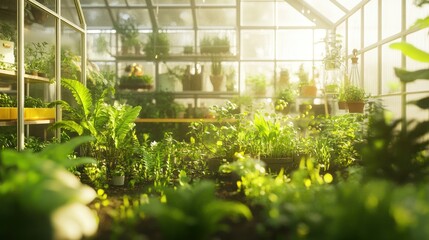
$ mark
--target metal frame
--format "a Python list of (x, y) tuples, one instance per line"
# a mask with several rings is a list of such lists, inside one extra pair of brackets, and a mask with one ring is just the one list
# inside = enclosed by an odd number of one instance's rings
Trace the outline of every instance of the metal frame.
[[(81, 26), (75, 24), (61, 15), (61, 0), (56, 0), (56, 11), (52, 10), (35, 0), (17, 0), (17, 36), (18, 34), (17, 43), (17, 91), (18, 107), (17, 130), (17, 149), (20, 151), (25, 148), (24, 142), (25, 138), (24, 131), (24, 100), (25, 94), (24, 90), (25, 81), (24, 76), (25, 72), (24, 67), (24, 26), (25, 4), (32, 4), (41, 9), (41, 10), (55, 18), (56, 44), (55, 76), (56, 84), (56, 100), (61, 100), (61, 41), (62, 23), (64, 23), (81, 33), (82, 49), (82, 54), (81, 58), (82, 68), (81, 78), (83, 83), (86, 83), (86, 25), (82, 9), (79, 0), (74, 0), (79, 19)], [(56, 111), (57, 116), (56, 120), (61, 120), (61, 110), (58, 105)], [(61, 136), (59, 130), (57, 132), (57, 137)]]

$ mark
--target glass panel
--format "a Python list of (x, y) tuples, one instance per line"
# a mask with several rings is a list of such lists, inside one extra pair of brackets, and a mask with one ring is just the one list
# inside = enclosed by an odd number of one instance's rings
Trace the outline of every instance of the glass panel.
[(202, 5), (202, 6), (207, 5), (231, 5), (235, 6), (236, 5), (236, 1), (228, 0), (196, 0), (195, 2), (197, 6)]
[(241, 47), (242, 45), (241, 54), (243, 59), (274, 59), (274, 49), (275, 45), (274, 42), (274, 30), (243, 30), (241, 36)]
[(344, 12), (342, 11), (330, 1), (312, 0), (303, 0), (307, 3), (312, 6), (315, 10), (319, 12), (327, 18), (332, 22), (335, 22), (341, 18), (344, 14)]
[(370, 1), (369, 3), (365, 5), (364, 12), (365, 16), (364, 17), (364, 46), (367, 46), (377, 42), (378, 38), (378, 2), (376, 1)]
[(355, 7), (355, 6), (361, 2), (363, 1), (361, 0), (337, 0), (337, 2), (338, 2), (345, 7), (350, 10), (351, 9)]
[(103, 60), (114, 60), (116, 59), (112, 56), (116, 54), (116, 50), (115, 45), (116, 39), (115, 34), (114, 34), (107, 32), (102, 32), (98, 33), (88, 33), (87, 36), (87, 46), (88, 58), (92, 60), (94, 59)]
[[(429, 14), (428, 11), (428, 7), (417, 7), (414, 3), (414, 1), (406, 1), (407, 17), (406, 22), (408, 23), (406, 24), (407, 28), (408, 28), (413, 25), (418, 18), (424, 18)], [(426, 6), (428, 5), (423, 5)]]
[(108, 0), (108, 5), (111, 6), (126, 6), (126, 4), (125, 0)]
[(396, 50), (391, 49), (389, 46), (392, 43), (388, 43), (382, 46), (382, 64), (381, 62), (382, 70), (382, 87), (383, 85), (382, 94), (390, 93), (389, 92), (389, 84), (392, 84), (392, 81), (396, 81), (397, 78), (394, 73), (394, 67), (400, 67), (401, 65), (401, 52)]
[(276, 14), (277, 12), (276, 19), (277, 26), (315, 26), (314, 22), (313, 22), (307, 18), (294, 8), (285, 2), (277, 2), (276, 7), (277, 5)]
[(313, 59), (313, 47), (314, 43), (313, 36), (313, 30), (277, 30), (277, 39), (276, 54), (277, 59), (284, 59), (309, 60)]
[(249, 26), (274, 26), (274, 18), (275, 14), (274, 9), (274, 3), (272, 2), (266, 3), (268, 2), (242, 2), (241, 5), (242, 10), (241, 11), (241, 21), (242, 25)]
[(214, 8), (207, 9), (201, 8), (203, 9), (197, 9), (196, 11), (198, 28), (199, 27), (215, 26), (228, 27), (235, 27), (236, 25), (236, 10), (234, 9), (212, 9)]
[(401, 30), (401, 16), (401, 4), (401, 0), (383, 0), (382, 3), (382, 37), (383, 39), (393, 35), (400, 32)]
[(195, 44), (194, 39), (194, 31), (190, 30), (188, 31), (182, 31), (170, 32), (168, 33), (170, 44), (170, 54), (183, 54), (185, 50), (185, 46), (192, 47), (192, 53), (194, 53), (194, 48)]
[[(299, 80), (298, 75), (299, 69), (301, 65), (302, 64), (305, 71), (309, 73), (309, 78), (311, 79), (313, 75), (312, 71), (313, 67), (311, 62), (294, 61), (282, 62), (281, 61), (277, 63), (277, 71), (279, 76), (279, 71), (283, 69), (287, 69), (289, 71), (289, 75), (290, 77), (289, 82), (293, 84), (298, 84)], [(316, 81), (317, 83), (317, 78)]]
[(62, 16), (79, 26), (80, 24), (79, 18), (77, 13), (77, 9), (75, 5), (74, 0), (62, 0), (61, 3), (61, 12)]
[[(384, 97), (383, 100), (383, 107), (384, 107), (393, 114), (393, 118), (396, 119), (401, 117), (401, 97), (399, 96), (390, 96), (388, 97)], [(408, 106), (407, 108), (407, 113), (408, 111)], [(409, 115), (408, 117), (410, 117)]]
[(86, 9), (83, 11), (86, 23), (87, 23), (88, 29), (110, 28), (113, 28), (113, 24), (110, 17), (105, 16), (109, 16), (109, 11), (108, 13), (107, 9), (100, 8), (98, 9)]
[[(121, 18), (126, 19), (132, 17), (138, 25), (137, 27), (140, 29), (152, 29), (152, 25), (149, 16), (148, 10), (145, 8), (140, 8), (138, 9), (112, 9), (113, 15), (115, 19)], [(111, 27), (113, 28), (113, 23)], [(104, 16), (103, 18), (100, 19), (104, 19)]]
[(351, 50), (356, 48), (357, 50), (361, 49), (361, 22), (361, 11), (359, 10), (353, 15), (349, 18), (348, 23), (349, 27), (348, 32), (348, 49), (349, 53), (347, 54), (350, 54)]
[(322, 60), (325, 54), (325, 46), (324, 42), (323, 42), (326, 36), (326, 30), (322, 29), (316, 29), (314, 32), (314, 56), (315, 60)]
[[(274, 72), (275, 74), (274, 65), (272, 62), (267, 63), (255, 62), (243, 62), (241, 65), (241, 86), (243, 86), (240, 92), (245, 94), (243, 95), (249, 95), (253, 97), (257, 96), (261, 97), (266, 96), (273, 96), (274, 92), (273, 86)], [(265, 79), (265, 84), (260, 85), (259, 89), (265, 87), (265, 94), (261, 94), (255, 93), (255, 89), (251, 83), (252, 82), (246, 82), (246, 79), (249, 80), (249, 77), (253, 77), (256, 76), (262, 76), (261, 80)]]
[(105, 4), (104, 0), (80, 0), (81, 5), (82, 7), (89, 6), (105, 6)]
[(186, 8), (180, 9), (164, 9), (160, 8), (157, 15), (156, 15), (158, 20), (159, 26), (159, 27), (164, 28), (186, 27), (190, 27), (190, 29), (193, 25), (192, 13), (190, 9)]
[[(378, 84), (379, 80), (377, 76), (378, 76), (378, 50), (377, 48), (364, 53), (364, 73), (362, 77), (361, 75), (361, 83), (364, 82), (364, 86), (366, 91), (372, 95), (378, 95)], [(359, 74), (360, 72), (361, 60), (361, 56), (357, 56), (359, 57), (358, 63), (359, 69)], [(388, 90), (388, 92), (393, 92), (390, 90)]]
[(127, 1), (130, 6), (146, 6), (146, 2), (141, 0), (129, 0)]
[(190, 0), (152, 0), (154, 6), (169, 5), (186, 5), (190, 6)]
[(82, 52), (81, 45), (82, 47), (81, 38), (81, 33), (79, 33), (72, 28), (70, 26), (63, 22), (62, 27), (62, 32), (61, 36), (62, 42), (61, 48), (62, 52), (61, 57), (61, 62), (62, 67), (61, 76), (65, 78), (75, 79), (82, 81), (81, 76), (81, 66), (82, 68), (81, 60)]
[(41, 3), (45, 6), (52, 10), (53, 11), (55, 11), (56, 7), (54, 6), (56, 6), (56, 2), (53, 0), (35, 0), (40, 3)]
[(31, 24), (35, 23), (40, 25), (53, 27), (55, 24), (54, 18), (50, 17), (51, 16), (40, 8), (30, 3), (26, 6), (25, 13), (25, 22)]

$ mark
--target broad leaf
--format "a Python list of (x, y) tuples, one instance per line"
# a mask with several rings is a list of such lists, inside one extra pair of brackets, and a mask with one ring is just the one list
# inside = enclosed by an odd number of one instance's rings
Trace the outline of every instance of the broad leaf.
[(62, 121), (53, 123), (49, 128), (50, 129), (62, 128), (70, 131), (75, 132), (79, 135), (82, 135), (84, 130), (82, 126), (79, 124), (73, 121), (64, 120)]
[(416, 28), (421, 29), (429, 27), (429, 16), (427, 16), (427, 17), (423, 19), (419, 19), (416, 21), (412, 27), (412, 28)]
[(92, 97), (90, 92), (88, 88), (87, 88), (80, 82), (76, 80), (64, 79), (62, 79), (62, 85), (71, 91), (71, 92), (75, 99), (77, 103), (82, 109), (85, 115), (81, 117), (87, 119), (92, 110)]
[(76, 137), (65, 143), (59, 144), (51, 144), (44, 148), (41, 152), (37, 153), (38, 156), (45, 157), (51, 160), (58, 162), (60, 162), (65, 159), (68, 159), (68, 154), (69, 156), (73, 152), (75, 148), (84, 143), (88, 142), (93, 139), (92, 137), (88, 136), (83, 136), (79, 137)]
[(395, 49), (399, 50), (405, 55), (410, 58), (420, 62), (429, 62), (429, 53), (426, 52), (417, 48), (411, 44), (409, 43), (403, 42), (399, 42), (401, 43), (393, 43), (389, 46), (393, 49)]
[(414, 101), (410, 101), (409, 104), (413, 104), (417, 106), (422, 109), (426, 109), (425, 110), (429, 109), (429, 97), (427, 97)]
[(395, 68), (395, 74), (401, 81), (406, 83), (414, 81), (420, 79), (428, 79), (429, 81), (429, 69), (423, 69), (415, 71), (408, 71), (403, 69), (397, 68)]
[(127, 134), (132, 130), (133, 126), (132, 124), (138, 116), (141, 110), (141, 106), (135, 106), (137, 107), (129, 108), (128, 107), (124, 108), (124, 112), (125, 111), (122, 116), (118, 119), (116, 119), (116, 126), (114, 130), (115, 132), (116, 138), (119, 142), (119, 143), (123, 141)]

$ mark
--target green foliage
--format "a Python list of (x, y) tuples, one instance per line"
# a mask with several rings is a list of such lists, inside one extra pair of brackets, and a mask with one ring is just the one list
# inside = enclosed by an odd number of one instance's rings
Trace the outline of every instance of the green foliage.
[(6, 23), (0, 23), (0, 39), (2, 40), (11, 41), (15, 43), (15, 44), (17, 43), (16, 38), (17, 40), (16, 28), (10, 24)]
[[(95, 217), (86, 205), (94, 199), (95, 193), (92, 189), (84, 185), (72, 174), (65, 168), (93, 162), (93, 159), (83, 158), (70, 160), (68, 156), (77, 146), (92, 139), (88, 137), (83, 138), (76, 138), (64, 144), (53, 144), (49, 145), (39, 153), (34, 153), (29, 151), (17, 152), (13, 150), (5, 150), (1, 151), (0, 166), (0, 209), (1, 213), (0, 218), (0, 237), (7, 239), (26, 239), (30, 238), (45, 239), (61, 238), (66, 239), (94, 235), (97, 225)], [(76, 226), (71, 233), (68, 229), (71, 225)], [(63, 219), (70, 221), (65, 224)]]
[(229, 37), (221, 37), (217, 36), (213, 37), (208, 37), (206, 36), (200, 40), (200, 53), (203, 54), (212, 54), (210, 55), (226, 54), (230, 53), (230, 42), (228, 38)]
[(133, 130), (135, 126), (134, 122), (139, 114), (141, 107), (132, 107), (127, 105), (115, 103), (111, 105), (104, 103), (105, 96), (113, 89), (106, 89), (100, 98), (94, 104), (88, 88), (78, 81), (74, 80), (62, 79), (63, 86), (70, 90), (77, 103), (77, 107), (71, 107), (68, 103), (62, 102), (64, 110), (68, 112), (68, 119), (54, 123), (51, 128), (59, 127), (76, 133), (79, 135), (90, 135), (94, 137), (96, 141), (83, 149), (85, 155), (92, 156), (96, 158), (99, 162), (99, 167), (105, 166), (107, 169), (107, 176), (110, 176), (114, 169), (119, 165), (127, 165), (126, 158), (132, 153), (131, 148), (136, 142), (136, 138)]
[(132, 18), (125, 19), (121, 18), (121, 20), (117, 22), (114, 22), (114, 27), (116, 31), (116, 33), (120, 35), (122, 43), (123, 44), (127, 46), (133, 46), (139, 43), (138, 37), (139, 35), (135, 20)]
[(264, 74), (255, 74), (247, 76), (245, 81), (248, 86), (249, 86), (252, 93), (257, 94), (265, 94), (267, 85), (268, 85), (267, 78)]
[(25, 55), (25, 59), (26, 71), (31, 72), (31, 71), (35, 71), (48, 74), (50, 71), (51, 64), (53, 64), (52, 58), (50, 54), (49, 47), (48, 43), (46, 42), (33, 42), (28, 44), (24, 46)]
[(243, 203), (220, 200), (215, 197), (215, 185), (211, 182), (203, 181), (191, 186), (184, 186), (176, 190), (169, 189), (165, 193), (166, 202), (162, 203), (157, 200), (152, 200), (148, 204), (140, 206), (143, 212), (157, 221), (164, 239), (209, 239), (213, 233), (226, 230), (226, 225), (220, 221), (226, 218), (237, 217), (243, 217), (249, 220), (253, 217), (250, 211)]
[(11, 97), (11, 96), (5, 93), (0, 93), (0, 107), (16, 107), (16, 99)]
[(145, 45), (143, 50), (144, 50), (146, 57), (147, 57), (152, 60), (161, 60), (163, 61), (168, 57), (170, 48), (170, 44), (168, 34), (164, 32), (153, 32), (149, 34), (148, 35), (148, 40)]
[(314, 85), (314, 83), (310, 82), (308, 72), (304, 69), (304, 65), (302, 64), (301, 64), (297, 73), (295, 74), (298, 76), (299, 80), (299, 87), (311, 85)]
[(306, 136), (299, 139), (298, 141), (298, 149), (299, 155), (309, 156), (317, 161), (322, 170), (332, 172), (339, 170), (345, 169), (351, 166), (359, 163), (360, 157), (358, 146), (360, 144), (364, 141), (364, 132), (363, 125), (365, 119), (359, 115), (350, 115), (345, 115), (320, 117), (311, 122), (307, 130)]
[(365, 93), (364, 89), (359, 87), (350, 85), (350, 86), (345, 87), (344, 92), (344, 100), (347, 102), (360, 102), (364, 101), (365, 97)]

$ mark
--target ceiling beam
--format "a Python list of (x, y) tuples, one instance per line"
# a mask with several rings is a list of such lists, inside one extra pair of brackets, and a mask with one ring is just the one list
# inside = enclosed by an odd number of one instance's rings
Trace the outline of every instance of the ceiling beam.
[(322, 14), (319, 12), (313, 7), (307, 3), (301, 0), (285, 0), (285, 2), (286, 2), (294, 8), (304, 16), (316, 24), (316, 26), (324, 28), (332, 28), (335, 24), (332, 22)]
[(157, 32), (159, 27), (158, 24), (157, 18), (155, 14), (154, 9), (152, 2), (152, 0), (145, 0), (148, 10), (150, 19), (152, 24), (152, 28), (153, 32)]
[(333, 4), (345, 13), (349, 12), (350, 11), (336, 0), (330, 0)]

